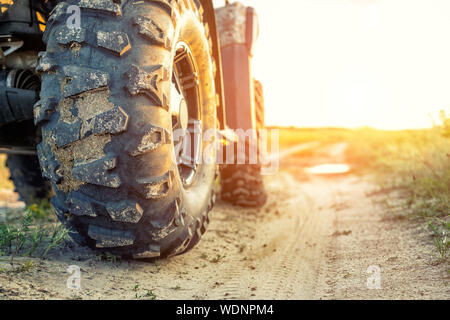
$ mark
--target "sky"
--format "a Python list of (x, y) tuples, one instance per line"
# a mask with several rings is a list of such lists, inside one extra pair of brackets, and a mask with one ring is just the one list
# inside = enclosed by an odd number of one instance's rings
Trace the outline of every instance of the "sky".
[[(449, 110), (450, 102), (450, 0), (240, 0), (246, 5), (254, 7), (258, 13), (260, 22), (260, 37), (256, 48), (253, 66), (254, 76), (264, 84), (267, 125), (306, 127), (358, 127), (369, 126), (382, 129), (426, 128), (432, 125), (432, 119), (438, 121), (439, 110)], [(215, 5), (223, 5), (226, 1), (214, 0)]]

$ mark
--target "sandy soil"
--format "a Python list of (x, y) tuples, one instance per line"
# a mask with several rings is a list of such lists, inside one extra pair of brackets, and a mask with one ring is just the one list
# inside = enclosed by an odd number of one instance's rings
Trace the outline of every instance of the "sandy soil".
[[(107, 262), (101, 259), (93, 252), (75, 245), (67, 246), (46, 260), (32, 259), (33, 267), (27, 272), (0, 274), (0, 299), (152, 299), (282, 299), (450, 299), (448, 265), (436, 264), (433, 245), (421, 226), (404, 221), (393, 220), (376, 201), (378, 196), (371, 193), (375, 188), (368, 177), (362, 177), (351, 174), (328, 176), (311, 176), (296, 167), (295, 157), (287, 157), (279, 174), (265, 178), (270, 197), (268, 204), (260, 210), (245, 210), (220, 202), (214, 210), (211, 227), (197, 248), (185, 255), (151, 263), (128, 261)], [(330, 161), (345, 161), (344, 146), (340, 144), (323, 149), (318, 153), (315, 163)], [(67, 289), (68, 269), (72, 264), (81, 268), (81, 290)], [(0, 257), (0, 267), (11, 268), (8, 257)], [(368, 271), (379, 271), (379, 289), (373, 289), (377, 286), (376, 275)], [(17, 265), (31, 259), (15, 258)], [(154, 295), (146, 295), (150, 289)]]

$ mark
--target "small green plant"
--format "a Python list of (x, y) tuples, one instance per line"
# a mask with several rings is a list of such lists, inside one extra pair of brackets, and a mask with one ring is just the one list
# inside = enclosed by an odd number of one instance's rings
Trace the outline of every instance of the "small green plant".
[(137, 284), (133, 287), (133, 291), (135, 292), (135, 298), (138, 299), (145, 298), (149, 298), (152, 300), (156, 300), (157, 298), (157, 297), (152, 290), (147, 290), (145, 294), (141, 295), (139, 294), (139, 290), (140, 286), (141, 285)]
[(448, 260), (450, 249), (450, 242), (448, 238), (450, 231), (450, 223), (441, 221), (428, 221), (428, 228), (431, 232), (433, 239), (433, 243), (438, 251), (439, 257), (440, 262), (445, 262)]
[(152, 300), (156, 300), (157, 298), (157, 297), (153, 292), (152, 290), (148, 290), (146, 294), (145, 293), (145, 297), (147, 297), (151, 299)]
[(138, 299), (140, 298), (138, 291), (139, 289), (139, 284), (135, 284), (134, 288), (133, 286), (133, 290), (135, 293), (135, 298)]
[(102, 253), (97, 254), (97, 260), (100, 261), (106, 261), (112, 263), (114, 263), (121, 259), (120, 258), (112, 254), (107, 252), (104, 252)]
[(443, 262), (447, 261), (449, 252), (450, 244), (450, 243), (446, 237), (444, 238), (434, 238), (434, 240), (433, 241), (437, 249), (440, 256), (440, 261)]
[(58, 225), (52, 227), (50, 232), (48, 233), (50, 240), (43, 254), (44, 259), (48, 253), (51, 249), (55, 248), (62, 244), (63, 242), (69, 238), (69, 230), (67, 229), (62, 225)]
[(19, 267), (14, 270), (15, 273), (28, 272), (34, 267), (32, 266), (34, 266), (32, 261), (27, 261)]
[(28, 208), (27, 212), (14, 223), (0, 223), (0, 253), (3, 255), (22, 256), (37, 256), (45, 258), (50, 250), (59, 246), (65, 242), (69, 237), (69, 231), (62, 224), (43, 223), (41, 218), (37, 218), (32, 210)]

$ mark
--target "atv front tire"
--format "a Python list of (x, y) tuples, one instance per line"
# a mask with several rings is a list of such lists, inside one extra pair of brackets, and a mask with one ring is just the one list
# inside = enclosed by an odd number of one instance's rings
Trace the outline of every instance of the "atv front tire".
[[(71, 229), (76, 240), (93, 248), (121, 256), (143, 259), (170, 256), (183, 253), (195, 245), (207, 228), (209, 221), (208, 214), (213, 206), (215, 197), (213, 189), (217, 168), (216, 163), (193, 164), (189, 167), (178, 165), (173, 130), (180, 126), (193, 126), (202, 131), (216, 128), (214, 66), (209, 29), (203, 22), (200, 1), (150, 0), (142, 1), (81, 0), (60, 2), (50, 16), (44, 36), (48, 50), (41, 54), (37, 69), (43, 74), (41, 101), (35, 108), (35, 122), (42, 127), (43, 142), (37, 148), (44, 175), (52, 182), (56, 195), (51, 201), (59, 218)], [(68, 5), (77, 5), (81, 10), (81, 29), (71, 29), (66, 25)], [(215, 159), (215, 141), (202, 141), (203, 158)], [(174, 111), (177, 107), (189, 115), (184, 118)], [(182, 97), (183, 104), (172, 100), (174, 94)]]

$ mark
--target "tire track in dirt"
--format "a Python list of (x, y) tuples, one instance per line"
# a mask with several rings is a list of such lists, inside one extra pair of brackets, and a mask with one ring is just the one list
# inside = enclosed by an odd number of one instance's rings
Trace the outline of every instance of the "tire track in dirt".
[[(290, 212), (290, 210), (283, 210), (283, 206), (288, 206), (292, 196), (291, 194), (287, 195), (286, 188), (289, 190), (296, 190), (292, 186), (293, 179), (287, 175), (282, 176), (283, 181), (281, 184), (279, 179), (268, 179), (268, 187), (270, 196), (269, 203), (269, 207), (276, 201), (276, 212), (282, 217), (277, 219), (284, 222), (278, 224), (276, 229), (271, 225), (273, 222), (271, 218), (267, 219), (263, 219), (254, 225), (254, 230), (250, 233), (252, 242), (248, 247), (248, 252), (244, 258), (240, 255), (234, 256), (232, 261), (227, 264), (227, 268), (223, 271), (224, 277), (220, 279), (224, 284), (217, 290), (212, 292), (209, 296), (212, 299), (236, 299), (267, 298), (267, 291), (263, 289), (261, 295), (258, 294), (262, 285), (261, 279), (258, 274), (262, 272), (268, 275), (273, 273), (273, 268), (274, 262), (288, 258), (289, 249), (283, 254), (284, 249), (289, 247), (289, 243), (292, 242), (291, 247), (295, 242), (292, 237), (286, 240), (281, 234), (286, 227), (296, 226), (293, 231), (295, 233), (300, 225), (296, 215), (294, 218), (297, 219), (292, 223), (283, 218), (283, 212)], [(284, 196), (285, 200), (279, 197), (277, 202), (274, 195), (280, 195), (280, 186), (285, 186)], [(271, 269), (267, 270), (262, 268), (265, 260), (268, 260)], [(266, 209), (265, 215), (274, 213)], [(268, 281), (265, 275), (263, 281)], [(274, 190), (269, 189), (274, 186)]]
[(273, 292), (275, 299), (312, 299), (316, 298), (316, 289), (325, 264), (326, 259), (325, 255), (332, 243), (327, 240), (328, 233), (327, 232), (331, 225), (331, 221), (327, 211), (323, 210), (329, 204), (325, 201), (320, 201), (317, 196), (318, 191), (327, 193), (329, 191), (322, 189), (327, 186), (322, 185), (321, 191), (316, 189), (317, 182), (313, 181), (301, 185), (297, 184), (297, 189), (301, 195), (291, 201), (291, 211), (297, 213), (296, 217), (298, 224), (292, 234), (291, 241), (282, 255), (284, 257), (277, 266), (276, 271), (271, 274), (271, 278), (268, 282), (264, 290), (267, 292)]
[[(308, 233), (314, 229), (314, 222), (305, 215), (295, 214), (295, 228), (290, 232), (291, 236), (284, 249), (278, 257), (275, 268), (271, 268), (271, 261), (266, 261), (265, 265), (266, 269), (266, 274), (270, 277), (263, 291), (272, 293), (275, 299), (281, 298), (287, 294), (292, 294), (292, 287), (298, 285), (300, 281), (294, 281), (301, 265), (300, 261), (301, 259), (301, 253), (299, 252), (302, 248), (301, 242), (306, 233)], [(288, 205), (293, 208), (297, 205), (303, 205), (297, 198), (297, 201), (293, 201)], [(303, 208), (298, 212), (305, 213), (305, 208)], [(309, 200), (308, 204), (307, 208), (311, 205)], [(271, 269), (276, 272), (269, 273)]]

